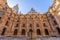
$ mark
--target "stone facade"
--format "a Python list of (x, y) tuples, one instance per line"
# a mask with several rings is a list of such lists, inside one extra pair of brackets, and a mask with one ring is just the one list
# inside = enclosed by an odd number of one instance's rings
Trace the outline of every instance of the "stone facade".
[[(18, 37), (18, 39), (17, 40), (21, 39), (21, 40), (25, 40), (24, 38), (26, 38), (26, 40), (46, 40), (47, 39), (47, 40), (53, 40), (54, 39), (54, 40), (57, 40), (58, 39), (59, 40), (60, 37), (60, 18), (59, 17), (60, 17), (59, 13), (60, 14), (60, 0), (54, 0), (54, 2), (53, 5), (49, 8), (48, 12), (46, 12), (45, 14), (41, 14), (37, 12), (32, 7), (31, 10), (27, 14), (22, 14), (22, 13), (18, 14), (18, 5), (16, 5), (14, 8), (11, 8), (7, 5), (7, 0), (0, 0), (0, 39), (5, 40), (6, 39), (6, 40), (9, 40), (10, 38), (13, 38), (11, 40), (13, 40), (13, 39), (16, 40), (16, 39), (14, 39), (16, 37), (17, 38)], [(14, 10), (14, 8), (17, 9), (17, 10)], [(15, 11), (17, 12), (15, 13)], [(38, 38), (38, 39), (35, 39)], [(56, 38), (58, 38), (56, 39)], [(5, 39), (4, 38), (5, 38)], [(7, 39), (6, 39), (7, 38)], [(21, 38), (22, 38), (22, 39)], [(40, 39), (39, 39), (40, 38)]]

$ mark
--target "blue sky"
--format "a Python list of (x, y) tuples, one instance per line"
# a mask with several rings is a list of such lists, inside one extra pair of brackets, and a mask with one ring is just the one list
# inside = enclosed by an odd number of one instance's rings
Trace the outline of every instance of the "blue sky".
[(15, 5), (18, 4), (19, 6), (19, 11), (20, 11), (25, 14), (30, 11), (31, 8), (33, 8), (38, 12), (42, 14), (48, 11), (49, 5), (50, 7), (53, 3), (53, 0), (7, 0), (8, 4), (11, 8)]

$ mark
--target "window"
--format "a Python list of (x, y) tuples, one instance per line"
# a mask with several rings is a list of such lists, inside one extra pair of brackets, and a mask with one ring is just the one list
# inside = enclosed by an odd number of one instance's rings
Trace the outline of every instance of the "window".
[(2, 19), (0, 16), (0, 23), (2, 22), (1, 18)]
[(33, 32), (32, 28), (31, 30), (30, 28), (29, 32)]
[(49, 35), (49, 33), (47, 29), (45, 29), (45, 35)]
[(0, 20), (1, 22), (1, 18), (0, 16)]
[(54, 18), (54, 17), (51, 13), (50, 16), (53, 20)]
[(9, 24), (8, 20), (5, 25), (8, 26), (8, 22)]
[(25, 29), (22, 29), (22, 33), (20, 34), (25, 35), (26, 32)]
[(31, 29), (29, 29), (28, 35), (30, 38), (33, 34), (33, 30)]
[(0, 19), (1, 21), (1, 16)]
[(25, 24), (23, 24), (22, 27), (25, 27)]
[(51, 16), (52, 19), (54, 19), (54, 16)]
[(41, 33), (40, 29), (37, 29), (37, 35), (41, 35)]
[(10, 20), (10, 17), (7, 18)]
[(18, 25), (20, 24), (16, 24), (16, 27), (20, 26)]
[(54, 19), (53, 23), (54, 21), (54, 25), (57, 25), (57, 23)]
[(32, 24), (28, 25), (31, 27), (32, 27)]
[(39, 27), (39, 24), (36, 24), (37, 27)]
[(14, 35), (17, 35), (18, 30), (16, 28), (14, 31)]
[(44, 22), (43, 26), (46, 27), (47, 26)]
[(20, 20), (17, 20), (17, 22), (20, 22)]
[(31, 15), (30, 17), (32, 19), (33, 19)]
[(1, 35), (4, 35), (6, 30), (6, 28), (3, 28)]
[(5, 4), (7, 4), (6, 2)]
[(6, 11), (7, 11), (7, 7), (2, 8)]
[(56, 28), (59, 34), (60, 34), (60, 28), (58, 27)]
[(26, 16), (23, 17), (26, 19)]
[(0, 11), (0, 14), (3, 15), (4, 15), (4, 12), (2, 11)]
[(38, 16), (34, 17), (37, 18), (38, 18)]

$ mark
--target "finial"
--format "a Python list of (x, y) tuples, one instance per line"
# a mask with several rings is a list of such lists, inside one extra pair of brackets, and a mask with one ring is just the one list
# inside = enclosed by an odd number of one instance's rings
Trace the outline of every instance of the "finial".
[(33, 8), (31, 8), (31, 11), (35, 11), (35, 9)]
[(32, 9), (27, 13), (37, 13), (34, 8), (30, 8)]
[(12, 9), (14, 13), (18, 13), (19, 7), (18, 9), (18, 4), (16, 4)]

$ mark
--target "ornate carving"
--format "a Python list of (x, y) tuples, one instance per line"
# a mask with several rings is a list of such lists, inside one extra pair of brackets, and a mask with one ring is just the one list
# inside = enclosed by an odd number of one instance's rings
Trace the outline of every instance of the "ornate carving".
[(32, 9), (27, 13), (37, 13), (34, 8), (30, 8)]
[(13, 10), (13, 13), (18, 13), (18, 4), (15, 5), (17, 6), (14, 6), (12, 10)]

